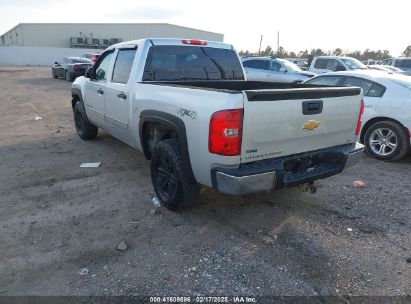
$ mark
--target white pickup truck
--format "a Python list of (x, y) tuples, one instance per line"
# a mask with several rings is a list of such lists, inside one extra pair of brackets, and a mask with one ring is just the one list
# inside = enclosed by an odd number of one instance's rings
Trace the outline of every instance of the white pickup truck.
[(77, 78), (72, 85), (72, 103), (75, 125), (78, 134), (82, 139), (89, 140), (97, 136), (98, 128), (102, 128), (120, 140), (143, 152), (146, 158), (151, 160), (151, 176), (156, 194), (161, 203), (170, 209), (175, 210), (193, 203), (200, 190), (200, 184), (224, 193), (239, 195), (267, 191), (304, 184), (312, 184), (314, 180), (325, 178), (336, 174), (360, 161), (364, 147), (356, 142), (360, 130), (363, 107), (361, 88), (352, 87), (324, 87), (301, 84), (282, 84), (247, 81), (238, 55), (230, 44), (196, 40), (162, 39), (144, 39), (116, 44), (105, 50), (93, 67), (87, 71), (85, 76)]

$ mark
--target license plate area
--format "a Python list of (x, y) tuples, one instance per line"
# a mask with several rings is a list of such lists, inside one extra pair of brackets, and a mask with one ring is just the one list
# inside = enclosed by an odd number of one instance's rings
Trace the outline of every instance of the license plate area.
[(314, 167), (321, 164), (337, 164), (344, 161), (344, 157), (342, 154), (332, 153), (327, 153), (325, 154), (321, 154), (311, 155), (285, 160), (283, 164), (286, 172), (301, 172), (309, 170)]

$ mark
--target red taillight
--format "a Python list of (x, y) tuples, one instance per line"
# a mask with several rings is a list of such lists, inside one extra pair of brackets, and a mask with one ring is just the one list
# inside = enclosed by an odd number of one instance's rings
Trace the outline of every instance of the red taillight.
[(234, 109), (232, 110), (226, 110), (214, 113), (211, 117), (209, 135), (209, 152), (215, 154), (230, 156), (240, 155), (241, 153), (242, 130), (243, 118), (243, 109)]
[(361, 128), (362, 126), (362, 118), (364, 111), (364, 100), (361, 100), (361, 104), (359, 116), (357, 124), (357, 126), (356, 130), (355, 135), (360, 135)]
[(207, 41), (199, 40), (182, 40), (183, 45), (184, 44), (197, 45), (207, 45)]

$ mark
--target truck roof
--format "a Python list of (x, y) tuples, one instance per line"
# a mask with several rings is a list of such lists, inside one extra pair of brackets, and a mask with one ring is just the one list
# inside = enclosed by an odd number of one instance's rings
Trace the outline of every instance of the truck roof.
[(341, 56), (325, 55), (320, 55), (322, 56), (317, 56), (313, 57), (316, 59), (317, 58), (334, 59), (348, 58), (352, 58), (356, 59), (354, 57), (346, 56)]
[(134, 40), (122, 42), (112, 45), (108, 49), (123, 47), (130, 47), (135, 46), (142, 43), (149, 42), (153, 45), (168, 45), (189, 46), (204, 46), (216, 48), (229, 49), (234, 49), (232, 45), (230, 44), (220, 42), (203, 40), (192, 39), (168, 38), (146, 38), (144, 39)]

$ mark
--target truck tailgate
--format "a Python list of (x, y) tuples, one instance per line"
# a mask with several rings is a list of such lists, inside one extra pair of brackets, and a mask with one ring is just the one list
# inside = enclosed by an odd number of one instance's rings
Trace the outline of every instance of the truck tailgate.
[(339, 88), (314, 88), (271, 90), (252, 90), (244, 91), (244, 106), (243, 133), (241, 155), (241, 162), (245, 163), (321, 149), (355, 142), (357, 138), (355, 133), (361, 105), (362, 94), (361, 89), (352, 87)]

